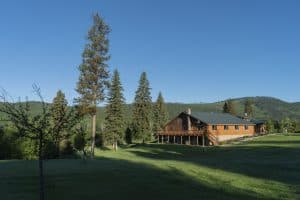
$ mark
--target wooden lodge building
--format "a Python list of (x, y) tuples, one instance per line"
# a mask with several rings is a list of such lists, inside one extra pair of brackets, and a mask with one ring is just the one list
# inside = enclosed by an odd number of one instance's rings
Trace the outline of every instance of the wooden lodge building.
[(166, 124), (162, 131), (158, 132), (158, 142), (161, 143), (187, 144), (194, 145), (217, 145), (222, 142), (235, 139), (247, 136), (252, 136), (256, 134), (263, 133), (265, 130), (264, 124), (260, 122), (256, 122), (237, 117), (226, 113), (221, 113), (199, 112), (191, 113), (190, 108), (187, 112), (183, 112)]

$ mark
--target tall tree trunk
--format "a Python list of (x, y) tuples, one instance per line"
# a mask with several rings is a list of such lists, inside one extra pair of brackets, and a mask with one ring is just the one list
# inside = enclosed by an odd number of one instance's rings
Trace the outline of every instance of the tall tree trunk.
[(115, 141), (113, 143), (113, 150), (116, 151), (118, 150), (118, 143), (119, 142)]
[(96, 130), (96, 115), (95, 113), (92, 117), (92, 137), (91, 152), (91, 159), (95, 158), (94, 157), (95, 142)]
[(44, 200), (44, 195), (45, 197), (44, 190), (44, 176), (43, 169), (44, 171), (43, 166), (43, 133), (40, 133), (39, 136), (39, 171), (40, 187), (40, 200)]

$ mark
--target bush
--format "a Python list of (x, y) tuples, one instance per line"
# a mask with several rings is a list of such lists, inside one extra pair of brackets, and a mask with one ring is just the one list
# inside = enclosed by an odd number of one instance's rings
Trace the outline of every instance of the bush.
[(288, 118), (285, 118), (285, 119), (281, 121), (282, 133), (295, 133), (296, 129), (296, 121), (292, 120)]
[(125, 140), (127, 144), (132, 144), (132, 130), (129, 128), (127, 128), (125, 132)]
[(103, 147), (104, 145), (104, 140), (103, 133), (97, 133), (95, 137), (95, 146), (98, 147)]
[(44, 159), (57, 159), (59, 156), (59, 150), (55, 144), (51, 141), (50, 141), (46, 143), (44, 147)]
[(17, 136), (17, 133), (11, 129), (10, 129), (2, 127), (0, 129), (0, 159), (21, 159), (22, 157), (21, 143)]
[(60, 155), (64, 156), (67, 155), (71, 155), (75, 152), (74, 151), (72, 144), (70, 140), (64, 140), (60, 143), (59, 148)]
[(73, 143), (74, 147), (77, 151), (84, 151), (84, 149), (86, 145), (87, 142), (84, 136), (79, 134), (76, 134), (73, 139)]
[(27, 138), (20, 138), (20, 140), (22, 140), (20, 147), (22, 152), (22, 159), (29, 160), (33, 160), (37, 159), (37, 148), (36, 141), (33, 141)]

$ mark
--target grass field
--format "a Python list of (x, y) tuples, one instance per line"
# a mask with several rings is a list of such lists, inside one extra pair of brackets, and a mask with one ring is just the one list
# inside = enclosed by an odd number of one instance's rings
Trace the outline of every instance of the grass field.
[[(258, 138), (245, 143), (212, 148), (207, 148), (205, 152), (201, 147), (166, 145), (149, 145), (124, 148), (117, 152), (97, 150), (97, 159), (92, 161), (74, 160), (56, 160), (46, 161), (46, 199), (68, 199), (72, 200), (107, 199), (186, 199), (222, 199), (226, 200), (235, 199), (262, 199), (266, 200), (273, 199), (300, 199), (300, 135), (283, 136), (279, 135), (271, 135)], [(38, 195), (37, 161), (0, 161), (0, 199), (7, 200), (14, 199), (30, 200), (37, 199)]]

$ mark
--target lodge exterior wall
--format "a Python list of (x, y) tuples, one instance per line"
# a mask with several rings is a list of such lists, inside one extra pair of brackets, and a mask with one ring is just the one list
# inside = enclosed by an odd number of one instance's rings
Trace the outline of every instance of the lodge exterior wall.
[[(256, 133), (255, 130), (255, 125), (227, 125), (229, 129), (225, 130), (224, 126), (226, 125), (215, 125), (217, 126), (217, 130), (213, 130), (213, 125), (208, 125), (208, 131), (209, 133), (214, 135), (217, 138), (218, 142), (221, 142), (235, 139), (247, 136), (252, 136)], [(246, 126), (249, 128), (247, 130), (245, 127)], [(238, 130), (237, 131), (236, 126), (238, 126)]]
[[(183, 114), (181, 114), (166, 125), (164, 129), (165, 132), (186, 131), (198, 131), (199, 129), (198, 130), (197, 120), (187, 115)], [(188, 121), (190, 117), (190, 126), (189, 128), (189, 123)]]
[[(255, 125), (227, 125), (228, 126), (228, 130), (225, 130), (225, 125), (219, 125), (219, 124), (215, 126), (217, 126), (217, 130), (213, 130), (213, 125), (208, 125), (208, 131), (213, 134), (218, 135), (254, 135), (255, 133)], [(238, 130), (234, 128), (236, 127), (234, 126), (238, 126)], [(249, 128), (247, 130), (245, 127), (246, 126)]]

